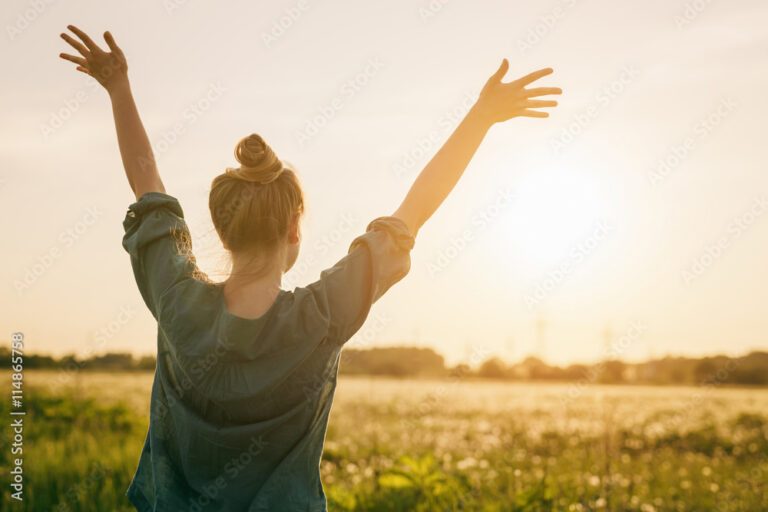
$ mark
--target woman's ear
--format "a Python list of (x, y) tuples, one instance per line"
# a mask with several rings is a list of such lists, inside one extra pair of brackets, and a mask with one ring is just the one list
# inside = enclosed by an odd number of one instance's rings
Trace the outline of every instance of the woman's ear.
[(300, 241), (300, 215), (296, 214), (292, 218), (289, 229), (289, 243), (296, 244)]

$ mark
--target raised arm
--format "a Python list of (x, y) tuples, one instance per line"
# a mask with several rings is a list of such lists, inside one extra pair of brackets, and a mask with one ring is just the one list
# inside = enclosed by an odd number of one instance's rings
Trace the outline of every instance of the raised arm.
[(75, 49), (81, 56), (75, 56), (63, 53), (59, 57), (77, 64), (77, 70), (94, 77), (107, 91), (111, 100), (120, 152), (127, 178), (137, 200), (145, 193), (153, 191), (166, 192), (159, 175), (150, 143), (142, 123), (132, 95), (127, 74), (127, 63), (124, 55), (109, 32), (105, 32), (104, 38), (111, 52), (105, 52), (86, 34), (76, 27), (71, 25), (67, 27), (81, 40), (77, 40), (62, 32), (61, 37)]
[(415, 236), (421, 227), (433, 214), (446, 198), (458, 181), (490, 128), (493, 124), (521, 116), (543, 118), (548, 117), (548, 113), (533, 109), (545, 107), (553, 107), (557, 105), (557, 101), (533, 99), (537, 97), (562, 93), (560, 88), (536, 88), (526, 89), (527, 85), (553, 72), (551, 68), (542, 69), (512, 82), (503, 84), (502, 80), (508, 69), (508, 62), (505, 58), (500, 67), (487, 82), (481, 92), (477, 101), (446, 142), (425, 167), (416, 179), (404, 200), (393, 215), (404, 221), (411, 233)]

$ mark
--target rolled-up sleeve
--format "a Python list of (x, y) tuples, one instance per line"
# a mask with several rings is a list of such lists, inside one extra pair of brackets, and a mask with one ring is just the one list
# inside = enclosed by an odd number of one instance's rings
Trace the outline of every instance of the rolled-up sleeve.
[(155, 318), (158, 314), (158, 307), (162, 296), (176, 284), (194, 275), (196, 271), (196, 263), (191, 251), (191, 240), (181, 206), (177, 199), (167, 194), (159, 192), (149, 192), (142, 195), (139, 200), (129, 206), (123, 224), (125, 233), (122, 242), (123, 247), (129, 254), (136, 282), (143, 299)]
[(330, 268), (323, 271), (319, 280), (308, 286), (315, 303), (326, 320), (329, 336), (341, 343), (346, 342), (363, 324), (373, 304), (397, 282), (401, 280), (410, 270), (410, 252), (414, 245), (414, 238), (403, 221), (395, 217), (379, 217), (370, 222), (365, 233), (355, 238), (351, 244), (347, 255)]

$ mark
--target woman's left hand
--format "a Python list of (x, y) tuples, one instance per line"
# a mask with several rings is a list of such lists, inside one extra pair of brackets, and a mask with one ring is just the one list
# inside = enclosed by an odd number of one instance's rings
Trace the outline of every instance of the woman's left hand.
[(509, 65), (507, 59), (504, 59), (497, 72), (492, 75), (483, 88), (474, 108), (491, 124), (505, 121), (518, 116), (544, 118), (550, 115), (539, 108), (556, 107), (557, 101), (537, 99), (542, 96), (557, 95), (562, 93), (562, 89), (555, 87), (526, 88), (531, 84), (539, 79), (552, 73), (552, 68), (546, 68), (529, 74), (512, 82), (501, 82), (508, 69)]

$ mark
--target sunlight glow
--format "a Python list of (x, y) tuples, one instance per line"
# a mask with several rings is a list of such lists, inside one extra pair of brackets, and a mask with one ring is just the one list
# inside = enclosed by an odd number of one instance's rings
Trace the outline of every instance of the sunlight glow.
[(549, 265), (564, 257), (572, 246), (590, 233), (603, 218), (607, 208), (600, 184), (574, 169), (564, 169), (532, 173), (521, 179), (516, 188), (516, 199), (510, 219), (510, 237), (508, 242), (514, 245), (514, 251), (524, 259), (533, 263), (536, 267), (541, 264)]

